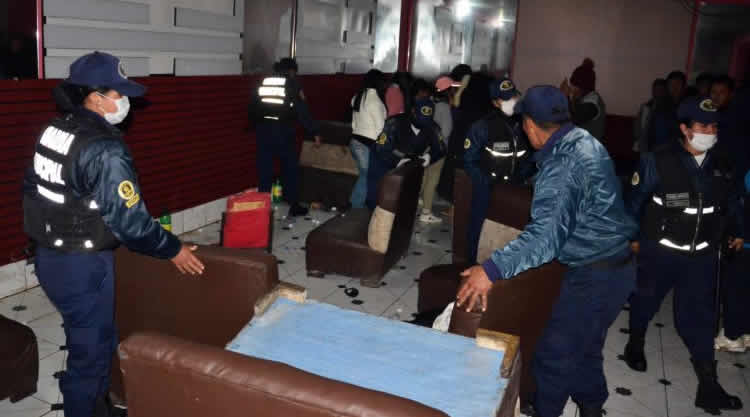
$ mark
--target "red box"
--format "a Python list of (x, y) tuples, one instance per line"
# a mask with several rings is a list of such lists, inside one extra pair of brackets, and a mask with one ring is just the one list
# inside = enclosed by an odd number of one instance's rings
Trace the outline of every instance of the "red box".
[(228, 198), (223, 230), (223, 246), (231, 248), (265, 248), (269, 246), (271, 211), (271, 198), (270, 193), (262, 193), (252, 190), (236, 194)]

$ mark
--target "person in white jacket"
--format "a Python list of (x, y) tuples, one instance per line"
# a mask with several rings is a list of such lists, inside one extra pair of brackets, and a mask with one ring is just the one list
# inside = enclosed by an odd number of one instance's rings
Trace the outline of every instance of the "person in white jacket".
[(387, 114), (383, 98), (384, 76), (381, 71), (373, 69), (368, 72), (364, 79), (362, 88), (358, 94), (352, 98), (351, 104), (352, 108), (352, 137), (350, 143), (350, 148), (359, 170), (359, 176), (354, 186), (350, 200), (352, 208), (364, 208), (368, 189), (367, 178), (367, 173), (369, 165), (370, 150), (378, 136), (382, 132)]

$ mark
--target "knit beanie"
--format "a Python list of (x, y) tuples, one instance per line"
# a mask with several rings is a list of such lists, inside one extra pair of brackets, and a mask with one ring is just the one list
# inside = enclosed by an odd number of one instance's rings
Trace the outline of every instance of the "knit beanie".
[(574, 70), (570, 78), (570, 83), (576, 87), (580, 88), (586, 94), (596, 89), (596, 75), (594, 71), (594, 62), (589, 58), (585, 58), (582, 64)]

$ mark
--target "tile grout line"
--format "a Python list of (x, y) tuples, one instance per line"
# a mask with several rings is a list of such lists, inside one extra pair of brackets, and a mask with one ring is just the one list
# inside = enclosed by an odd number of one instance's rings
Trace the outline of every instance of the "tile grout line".
[[(662, 377), (665, 381), (667, 380), (666, 369), (664, 359), (664, 350), (662, 334), (662, 329), (660, 326), (658, 329), (660, 349), (661, 362), (662, 372)], [(669, 398), (668, 390), (668, 386), (665, 384), (663, 385), (665, 402), (666, 417), (670, 417)]]

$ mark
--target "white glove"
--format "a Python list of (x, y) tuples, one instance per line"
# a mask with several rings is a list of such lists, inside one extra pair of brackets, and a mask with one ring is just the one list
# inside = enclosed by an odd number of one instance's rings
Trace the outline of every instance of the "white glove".
[(402, 159), (398, 162), (397, 167), (399, 167), (411, 161), (411, 159), (407, 158), (403, 158), (405, 159)]
[(430, 154), (428, 153), (426, 153), (419, 157), (421, 158), (423, 162), (422, 164), (425, 168), (429, 166), (431, 159)]

